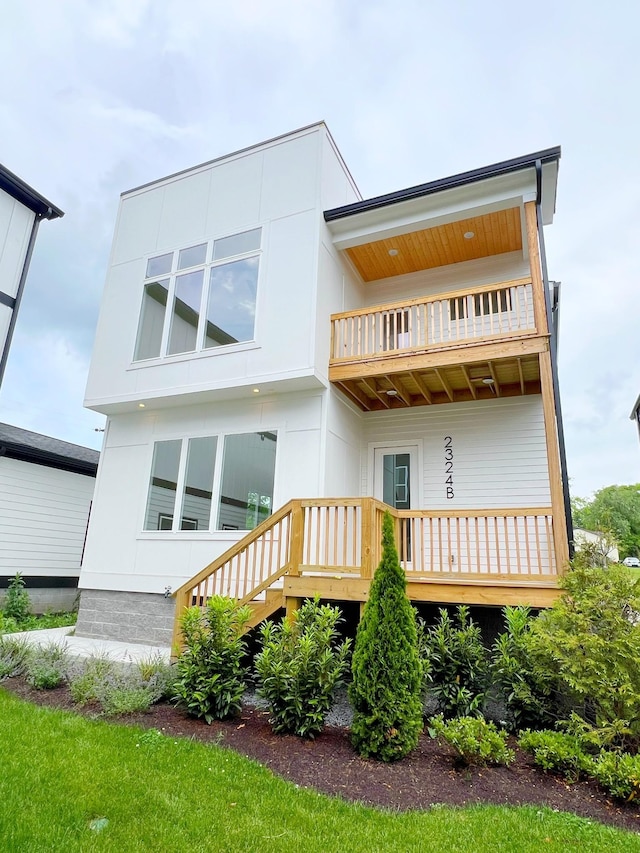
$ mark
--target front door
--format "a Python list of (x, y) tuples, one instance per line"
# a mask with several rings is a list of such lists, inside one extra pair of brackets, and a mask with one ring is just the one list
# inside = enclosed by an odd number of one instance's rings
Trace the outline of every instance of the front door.
[[(417, 495), (418, 479), (418, 446), (402, 446), (376, 447), (374, 457), (374, 497), (399, 510), (410, 510), (418, 505)], [(407, 561), (411, 552), (411, 521), (407, 519), (405, 524), (401, 526), (402, 536), (398, 548), (401, 560)]]

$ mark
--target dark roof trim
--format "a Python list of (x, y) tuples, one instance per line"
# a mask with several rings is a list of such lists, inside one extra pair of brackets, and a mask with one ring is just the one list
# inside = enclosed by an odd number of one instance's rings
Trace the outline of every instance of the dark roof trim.
[(481, 181), (490, 178), (535, 167), (537, 161), (543, 164), (560, 160), (561, 146), (548, 149), (434, 181), (325, 211), (324, 218), (328, 222), (347, 217), (354, 214), (373, 210), (398, 203)]
[(64, 216), (64, 212), (6, 168), (0, 164), (0, 188), (41, 217), (50, 220)]
[(99, 451), (66, 442), (6, 424), (0, 423), (0, 456), (16, 459), (85, 475), (95, 477), (99, 459)]

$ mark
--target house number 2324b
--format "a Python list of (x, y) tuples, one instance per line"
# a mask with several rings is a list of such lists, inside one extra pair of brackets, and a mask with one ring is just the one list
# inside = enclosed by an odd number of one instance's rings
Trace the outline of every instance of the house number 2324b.
[(454, 461), (452, 436), (444, 436), (444, 443), (445, 477), (445, 494), (447, 499), (454, 499), (453, 476), (453, 469)]

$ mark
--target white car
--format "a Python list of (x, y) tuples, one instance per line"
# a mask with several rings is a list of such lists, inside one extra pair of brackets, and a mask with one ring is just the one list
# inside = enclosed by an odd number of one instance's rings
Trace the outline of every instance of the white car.
[(632, 556), (628, 556), (623, 560), (623, 564), (628, 567), (640, 568), (640, 559)]

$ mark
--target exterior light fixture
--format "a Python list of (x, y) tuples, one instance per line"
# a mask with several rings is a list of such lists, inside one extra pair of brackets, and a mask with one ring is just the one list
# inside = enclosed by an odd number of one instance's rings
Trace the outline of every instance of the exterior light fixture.
[(388, 250), (388, 254), (392, 257), (398, 256), (399, 252), (397, 249), (393, 248), (392, 248)]
[(253, 393), (256, 394), (260, 393), (260, 389), (258, 388), (253, 388)]
[(145, 404), (143, 403), (139, 403), (138, 406), (140, 408), (145, 408)]
[(489, 385), (493, 385), (494, 383), (494, 379), (492, 378), (483, 378), (482, 381), (484, 384)]
[(465, 239), (470, 239), (474, 238), (475, 234), (473, 231), (468, 231), (463, 234)]
[(398, 391), (394, 389), (391, 389), (386, 391), (387, 396), (391, 397), (395, 397), (398, 396)]

